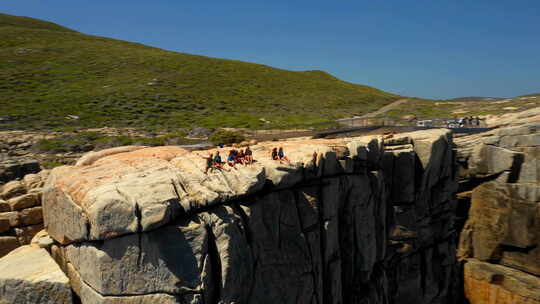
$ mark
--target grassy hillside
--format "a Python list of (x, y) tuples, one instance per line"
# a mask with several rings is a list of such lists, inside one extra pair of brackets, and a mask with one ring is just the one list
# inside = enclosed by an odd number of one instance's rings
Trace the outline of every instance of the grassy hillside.
[[(108, 126), (165, 129), (194, 126), (215, 127), (274, 127), (298, 123), (312, 123), (370, 112), (397, 99), (395, 95), (369, 87), (345, 82), (321, 71), (293, 72), (245, 62), (211, 58), (167, 51), (139, 44), (82, 34), (48, 22), (0, 14), (0, 129), (41, 128), (53, 129)], [(79, 119), (68, 119), (67, 115), (76, 115)]]

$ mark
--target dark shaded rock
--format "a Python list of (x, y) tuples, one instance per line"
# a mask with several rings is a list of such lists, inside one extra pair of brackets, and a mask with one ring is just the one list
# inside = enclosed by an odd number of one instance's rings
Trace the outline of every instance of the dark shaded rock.
[(10, 160), (8, 161), (0, 162), (0, 183), (6, 183), (9, 181), (17, 179), (22, 179), (26, 175), (32, 173), (36, 173), (40, 171), (40, 166), (37, 160)]

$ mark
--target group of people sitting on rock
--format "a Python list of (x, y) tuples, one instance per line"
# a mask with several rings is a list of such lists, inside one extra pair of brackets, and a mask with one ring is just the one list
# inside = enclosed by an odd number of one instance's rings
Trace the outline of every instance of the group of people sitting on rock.
[[(223, 161), (220, 154), (220, 151), (216, 151), (215, 153), (209, 153), (207, 157), (200, 155), (202, 158), (206, 160), (206, 167), (204, 173), (208, 175), (208, 171), (212, 172), (215, 169), (220, 169), (227, 171), (231, 171), (224, 165), (228, 165), (231, 167), (235, 167), (236, 164), (240, 164), (246, 166), (255, 162), (253, 156), (253, 152), (248, 145), (244, 150), (240, 149), (240, 150), (233, 149), (229, 151), (226, 161)], [(289, 159), (285, 156), (284, 151), (282, 146), (278, 148), (274, 147), (271, 152), (271, 159), (278, 161), (281, 163), (284, 161), (290, 163)]]
[(275, 147), (274, 147), (271, 152), (271, 159), (273, 160), (277, 160), (281, 163), (284, 161), (290, 163), (289, 159), (285, 156), (283, 149), (283, 147), (279, 147), (279, 149)]
[(202, 156), (206, 161), (206, 165), (205, 174), (208, 174), (208, 171), (212, 172), (214, 168), (229, 171), (231, 170), (224, 167), (226, 163), (231, 167), (235, 167), (236, 164), (241, 164), (245, 166), (254, 162), (253, 153), (248, 145), (243, 151), (242, 149), (238, 150), (234, 149), (230, 150), (226, 162), (223, 161), (219, 151), (216, 151), (215, 154), (211, 153), (206, 157)]

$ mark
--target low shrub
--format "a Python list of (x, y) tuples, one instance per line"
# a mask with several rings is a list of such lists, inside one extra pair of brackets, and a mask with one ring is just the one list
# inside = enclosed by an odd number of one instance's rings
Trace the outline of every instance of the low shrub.
[(224, 145), (230, 144), (237, 143), (241, 142), (245, 140), (245, 136), (237, 132), (233, 131), (225, 130), (221, 129), (209, 135), (209, 140), (214, 144), (216, 145), (221, 144), (226, 144)]

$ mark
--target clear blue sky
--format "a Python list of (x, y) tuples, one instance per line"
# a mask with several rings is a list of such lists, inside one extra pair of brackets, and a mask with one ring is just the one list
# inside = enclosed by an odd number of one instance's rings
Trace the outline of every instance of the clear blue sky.
[(252, 1), (125, 0), (91, 1), (55, 0), (3, 0), (0, 4), (0, 12), (46, 19), (85, 33), (132, 41), (171, 50), (217, 57), (243, 60), (291, 70), (324, 70), (344, 80), (369, 85), (402, 95), (435, 98), (448, 98), (462, 96), (499, 96), (504, 97), (540, 92), (540, 0), (416, 0), (296, 1), (292, 0)]

